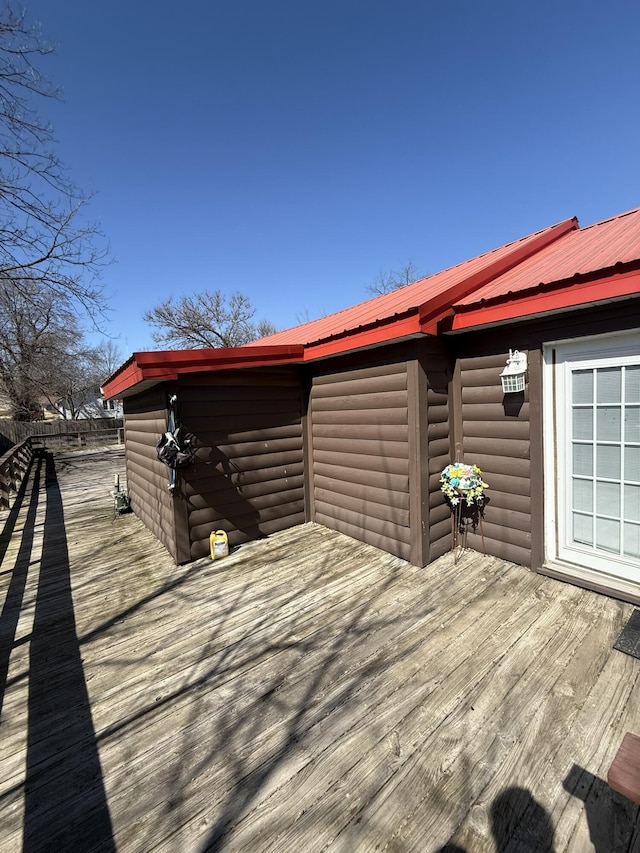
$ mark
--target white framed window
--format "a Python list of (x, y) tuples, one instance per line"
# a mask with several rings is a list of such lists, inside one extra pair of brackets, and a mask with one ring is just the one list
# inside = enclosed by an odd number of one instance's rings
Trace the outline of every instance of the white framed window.
[(640, 580), (640, 331), (557, 343), (545, 347), (545, 481), (555, 487), (545, 489), (545, 542), (548, 556), (633, 581)]

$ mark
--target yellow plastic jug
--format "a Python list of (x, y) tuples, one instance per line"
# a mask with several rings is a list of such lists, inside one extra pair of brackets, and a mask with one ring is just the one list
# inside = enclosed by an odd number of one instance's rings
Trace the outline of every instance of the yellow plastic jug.
[(229, 553), (229, 549), (227, 533), (223, 530), (218, 530), (210, 534), (210, 552), (212, 560), (227, 556)]

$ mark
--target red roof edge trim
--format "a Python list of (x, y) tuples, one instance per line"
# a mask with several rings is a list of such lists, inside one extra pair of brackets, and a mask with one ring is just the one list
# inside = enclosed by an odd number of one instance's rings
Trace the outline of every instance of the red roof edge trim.
[(107, 399), (119, 396), (144, 380), (165, 381), (176, 379), (179, 374), (205, 371), (255, 367), (302, 362), (304, 357), (304, 348), (300, 345), (262, 345), (264, 346), (215, 349), (181, 350), (137, 352), (114, 373), (103, 385), (103, 393)]
[(411, 314), (396, 316), (393, 320), (370, 325), (332, 339), (311, 343), (305, 346), (305, 362), (353, 351), (357, 349), (374, 346), (404, 337), (422, 334), (420, 326), (418, 313), (414, 310)]
[(554, 290), (564, 289), (585, 283), (606, 280), (611, 280), (616, 277), (640, 270), (640, 260), (625, 264), (617, 263), (610, 267), (584, 273), (576, 273), (569, 278), (550, 281), (543, 281), (526, 288), (482, 299), (475, 302), (453, 305), (452, 314), (459, 314), (490, 308), (495, 305), (507, 303), (514, 303), (522, 299), (527, 299), (536, 295)]
[(417, 317), (418, 313), (418, 308), (416, 306), (386, 317), (378, 319), (373, 322), (369, 322), (356, 327), (346, 328), (342, 330), (304, 344), (305, 351), (312, 347), (331, 343), (346, 338), (351, 338), (362, 333), (378, 327), (390, 327), (411, 317)]
[(105, 399), (109, 399), (117, 397), (127, 389), (143, 381), (143, 377), (142, 372), (132, 357), (114, 374), (103, 383), (101, 390)]
[(551, 289), (539, 290), (520, 298), (513, 297), (507, 301), (489, 304), (485, 303), (468, 306), (447, 318), (441, 326), (441, 331), (460, 331), (487, 325), (516, 320), (533, 315), (542, 314), (557, 310), (583, 306), (594, 303), (640, 295), (640, 270), (636, 270), (578, 283), (564, 283), (564, 286)]
[(457, 283), (441, 294), (420, 306), (420, 319), (422, 332), (434, 335), (438, 333), (438, 322), (452, 311), (452, 307), (455, 302), (470, 295), (473, 291), (487, 284), (498, 276), (503, 274), (572, 231), (578, 230), (579, 226), (577, 218), (573, 217), (549, 228), (521, 245), (517, 245), (511, 252), (472, 275)]

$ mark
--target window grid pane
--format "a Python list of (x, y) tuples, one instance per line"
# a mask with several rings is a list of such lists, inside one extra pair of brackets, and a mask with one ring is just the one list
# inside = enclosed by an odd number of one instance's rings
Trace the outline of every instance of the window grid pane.
[(636, 559), (640, 559), (640, 524), (624, 523), (624, 555)]
[(571, 509), (573, 542), (591, 548), (636, 559), (640, 557), (640, 365), (571, 370), (571, 376), (572, 500)]
[(620, 442), (621, 438), (621, 409), (617, 406), (600, 406), (597, 411), (597, 418), (596, 435), (598, 441)]
[(593, 401), (593, 370), (576, 370), (572, 372), (572, 397), (574, 404), (583, 404), (592, 405)]
[(628, 406), (625, 408), (624, 419), (624, 440), (628, 443), (640, 443), (640, 406)]
[(621, 472), (621, 447), (601, 444), (596, 444), (596, 468), (597, 476), (601, 478), (614, 479), (619, 479)]
[(613, 553), (620, 553), (620, 522), (615, 520), (596, 517), (596, 547), (600, 549)]
[(640, 486), (634, 485), (626, 484), (624, 488), (624, 518), (629, 521), (640, 522)]
[(625, 370), (625, 403), (640, 403), (640, 365), (636, 366), (627, 366)]
[(614, 368), (607, 368), (597, 369), (596, 374), (596, 383), (597, 387), (596, 396), (597, 403), (620, 403), (622, 398), (622, 367), (616, 367)]
[(573, 477), (573, 509), (582, 512), (587, 512), (591, 513), (593, 510), (593, 481), (590, 479), (584, 479)]
[(573, 540), (577, 543), (590, 546), (593, 545), (593, 521), (591, 516), (587, 516), (574, 513), (573, 518)]

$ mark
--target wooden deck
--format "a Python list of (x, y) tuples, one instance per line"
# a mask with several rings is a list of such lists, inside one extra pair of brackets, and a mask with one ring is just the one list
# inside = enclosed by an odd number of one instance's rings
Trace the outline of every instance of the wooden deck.
[(37, 459), (23, 497), (6, 521), (2, 540), (0, 643), (0, 851), (115, 851), (341, 851), (558, 851), (609, 853), (640, 849), (639, 807), (608, 789), (606, 771), (626, 730), (640, 733), (640, 661), (611, 649), (631, 610), (630, 606), (534, 574), (519, 567), (469, 551), (456, 566), (448, 555), (424, 570), (312, 524), (243, 547), (227, 558), (177, 567), (133, 515), (114, 517), (110, 492), (115, 471), (125, 476), (121, 449)]

